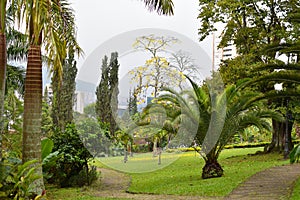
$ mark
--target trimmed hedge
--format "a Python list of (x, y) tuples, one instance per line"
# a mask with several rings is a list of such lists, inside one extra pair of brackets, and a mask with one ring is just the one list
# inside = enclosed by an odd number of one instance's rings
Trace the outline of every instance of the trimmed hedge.
[[(249, 148), (264, 147), (270, 144), (270, 142), (260, 142), (258, 143), (249, 143), (233, 144), (227, 145), (223, 148), (226, 149), (243, 148)], [(184, 152), (195, 151), (193, 147), (189, 147), (187, 148), (183, 148), (171, 149), (167, 149), (167, 152), (169, 153), (178, 152), (176, 151)], [(294, 140), (293, 143), (296, 144), (300, 144), (300, 140)], [(200, 147), (197, 147), (198, 150), (200, 150)]]

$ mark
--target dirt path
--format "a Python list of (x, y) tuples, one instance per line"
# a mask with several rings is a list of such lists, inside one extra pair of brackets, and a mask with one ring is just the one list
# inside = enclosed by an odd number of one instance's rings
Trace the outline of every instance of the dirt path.
[[(300, 164), (296, 164), (292, 165), (288, 165), (270, 168), (256, 174), (251, 177), (230, 193), (227, 197), (218, 199), (231, 200), (254, 200), (258, 200), (262, 199), (265, 200), (288, 199), (292, 191), (295, 182), (300, 175)], [(212, 197), (186, 196), (168, 195), (161, 195), (139, 194), (131, 194), (126, 192), (130, 184), (130, 177), (127, 175), (113, 170), (107, 169), (101, 169), (101, 186), (100, 190), (94, 195), (101, 197), (110, 197), (131, 199), (142, 200), (160, 200), (164, 199), (173, 200), (214, 200), (218, 198)]]

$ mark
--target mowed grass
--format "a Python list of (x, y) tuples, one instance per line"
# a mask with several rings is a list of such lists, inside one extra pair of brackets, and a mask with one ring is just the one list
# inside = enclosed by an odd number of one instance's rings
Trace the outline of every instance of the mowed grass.
[[(203, 180), (201, 177), (201, 171), (204, 164), (203, 159), (193, 152), (188, 152), (180, 154), (180, 157), (173, 162), (168, 164), (163, 168), (152, 172), (142, 173), (128, 173), (131, 178), (131, 183), (128, 191), (132, 193), (165, 194), (170, 194), (181, 195), (222, 197), (227, 195), (243, 181), (252, 175), (269, 167), (281, 165), (290, 163), (288, 160), (283, 160), (281, 155), (277, 154), (255, 155), (247, 155), (249, 154), (253, 154), (262, 149), (263, 148), (249, 148), (245, 149), (233, 149), (225, 150), (221, 153), (219, 161), (224, 170), (224, 176), (219, 178), (209, 179)], [(100, 188), (101, 184), (100, 179), (90, 187), (80, 188), (59, 189), (54, 187), (47, 187), (49, 199), (62, 200), (113, 200), (125, 200), (121, 198), (113, 198), (95, 197)], [(142, 155), (133, 155), (137, 157), (135, 163), (133, 158), (129, 158), (127, 170), (129, 166), (132, 166), (131, 171), (137, 168), (134, 164), (139, 165), (143, 159), (150, 161), (149, 160), (149, 155), (143, 153), (144, 159)], [(112, 158), (111, 162), (115, 162), (122, 164), (122, 157), (115, 158)], [(99, 161), (95, 161), (94, 164), (99, 167), (109, 168)], [(167, 155), (162, 155), (162, 163), (167, 162)], [(157, 164), (157, 157), (152, 161)]]
[(277, 154), (257, 155), (250, 156), (246, 154), (253, 154), (262, 148), (253, 148), (251, 149), (236, 149), (224, 150), (220, 156), (220, 163), (223, 167), (225, 173), (223, 177), (203, 180), (201, 177), (201, 170), (204, 165), (204, 161), (192, 152), (186, 153), (173, 163), (165, 168), (150, 173), (136, 174), (131, 174), (132, 180), (129, 192), (136, 193), (167, 194), (201, 196), (226, 196), (236, 187), (247, 178), (256, 173), (270, 167), (286, 164), (289, 162), (283, 160), (281, 155)]
[(97, 158), (95, 162), (99, 164), (97, 165), (123, 172), (130, 173), (142, 173), (154, 171), (165, 168), (167, 166), (171, 164), (181, 156), (181, 154), (175, 153), (162, 153), (161, 156), (161, 163), (162, 164), (158, 165), (158, 156), (153, 157), (153, 153), (143, 153), (139, 154), (135, 153), (132, 157), (128, 156), (128, 160), (125, 164), (124, 161), (124, 157), (122, 156), (115, 157), (101, 158)]
[(97, 193), (100, 189), (100, 181), (96, 181), (98, 182), (92, 186), (88, 187), (80, 188), (58, 188), (54, 186), (50, 185), (46, 185), (47, 195), (47, 199), (52, 200), (129, 200), (125, 198), (114, 198), (104, 197), (100, 197)]
[(293, 189), (293, 192), (291, 196), (290, 200), (299, 200), (300, 198), (300, 178), (296, 181), (295, 186)]

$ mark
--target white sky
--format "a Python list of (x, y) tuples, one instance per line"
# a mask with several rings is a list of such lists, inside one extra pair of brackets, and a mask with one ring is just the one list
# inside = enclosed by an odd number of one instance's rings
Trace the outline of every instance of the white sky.
[[(145, 7), (144, 3), (140, 0), (70, 0), (75, 11), (77, 27), (78, 27), (78, 41), (85, 53), (85, 56), (79, 60), (78, 65), (79, 69), (91, 52), (104, 42), (112, 37), (128, 31), (145, 28), (156, 28), (165, 29), (177, 32), (186, 36), (198, 43), (198, 36), (197, 32), (200, 25), (199, 20), (196, 19), (199, 12), (198, 4), (198, 0), (174, 0), (175, 10), (175, 16), (160, 16), (154, 12), (149, 12)], [(211, 49), (210, 40), (198, 44), (211, 56)]]
[[(111, 48), (110, 39), (115, 39), (119, 36), (128, 34), (128, 32), (143, 29), (164, 29), (175, 32), (188, 38), (201, 46), (202, 52), (207, 53), (206, 58), (212, 55), (212, 43), (210, 38), (203, 42), (199, 42), (198, 30), (200, 23), (197, 18), (199, 11), (198, 0), (173, 0), (175, 7), (174, 16), (165, 16), (159, 15), (155, 12), (149, 12), (141, 0), (70, 0), (71, 4), (75, 11), (76, 22), (78, 29), (77, 38), (80, 45), (84, 51), (85, 56), (79, 59), (77, 66), (79, 70), (77, 78), (84, 81), (98, 84), (100, 76), (100, 69), (102, 57), (99, 47), (106, 50)], [(128, 72), (130, 66), (134, 65), (131, 61), (137, 62), (137, 56), (133, 54), (123, 58), (119, 53), (121, 66), (119, 75), (120, 83), (120, 96), (128, 96), (129, 80), (128, 75), (124, 75)], [(205, 67), (207, 67), (207, 59), (201, 63), (203, 54), (199, 58), (201, 64), (206, 63)], [(203, 70), (210, 71), (210, 66)]]

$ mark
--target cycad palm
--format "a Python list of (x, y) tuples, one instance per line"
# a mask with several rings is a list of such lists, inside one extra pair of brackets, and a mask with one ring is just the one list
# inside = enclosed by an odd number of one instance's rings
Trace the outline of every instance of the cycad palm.
[(267, 121), (268, 118), (272, 118), (281, 119), (281, 115), (268, 110), (259, 110), (255, 103), (261, 98), (255, 94), (242, 94), (237, 86), (229, 86), (221, 92), (215, 92), (208, 89), (203, 86), (201, 87), (197, 86), (194, 82), (190, 80), (193, 87), (193, 93), (189, 92), (188, 94), (188, 98), (183, 98), (183, 94), (168, 89), (169, 94), (162, 95), (159, 100), (171, 102), (177, 110), (181, 110), (180, 115), (188, 121), (193, 122), (192, 127), (187, 127), (190, 131), (196, 128), (195, 133), (195, 142), (201, 146), (201, 150), (198, 151), (205, 161), (205, 165), (202, 170), (202, 177), (205, 178), (219, 177), (223, 175), (223, 170), (221, 166), (218, 162), (218, 158), (222, 150), (232, 137), (235, 134), (252, 125), (254, 125), (261, 129), (263, 128), (270, 129), (270, 125)]

